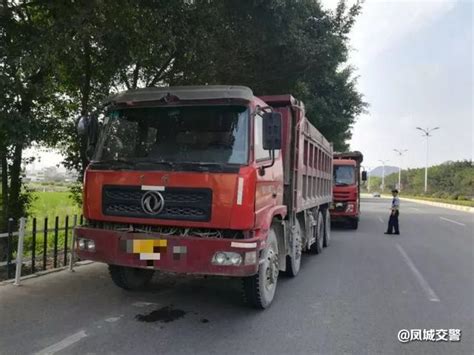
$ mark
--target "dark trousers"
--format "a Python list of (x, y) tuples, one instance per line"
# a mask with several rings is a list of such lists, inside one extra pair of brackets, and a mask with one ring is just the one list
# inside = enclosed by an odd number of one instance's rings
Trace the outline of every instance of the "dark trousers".
[(399, 216), (399, 212), (398, 210), (391, 214), (389, 219), (387, 233), (392, 234), (394, 229), (396, 234), (400, 233), (399, 232), (399, 222), (398, 218)]

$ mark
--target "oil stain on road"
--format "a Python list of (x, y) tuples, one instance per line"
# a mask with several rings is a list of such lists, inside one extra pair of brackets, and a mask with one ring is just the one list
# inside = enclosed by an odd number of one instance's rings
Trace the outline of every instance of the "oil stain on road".
[(170, 306), (165, 306), (146, 314), (140, 314), (136, 315), (136, 319), (141, 322), (147, 322), (147, 323), (160, 321), (159, 322), (167, 323), (183, 317), (187, 312), (179, 309), (175, 309)]

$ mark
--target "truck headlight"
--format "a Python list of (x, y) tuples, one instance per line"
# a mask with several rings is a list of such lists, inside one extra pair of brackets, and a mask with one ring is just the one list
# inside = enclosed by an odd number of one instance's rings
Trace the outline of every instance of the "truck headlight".
[(88, 240), (86, 244), (86, 247), (87, 251), (91, 252), (95, 252), (95, 241), (93, 240)]
[(96, 252), (95, 241), (93, 240), (83, 238), (79, 238), (78, 241), (78, 248), (81, 250), (85, 250), (91, 252)]
[(231, 265), (236, 266), (241, 264), (242, 262), (242, 257), (239, 253), (219, 251), (220, 252), (216, 252), (212, 258), (212, 264), (217, 265), (222, 265), (227, 266)]

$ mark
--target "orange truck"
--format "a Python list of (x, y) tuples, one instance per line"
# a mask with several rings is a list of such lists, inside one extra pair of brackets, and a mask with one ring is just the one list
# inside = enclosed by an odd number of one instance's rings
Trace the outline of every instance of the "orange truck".
[(256, 308), (265, 308), (272, 304), (280, 271), (292, 276), (298, 275), (303, 250), (319, 255), (330, 240), (330, 223), (329, 206), (332, 200), (332, 146), (307, 119), (303, 103), (288, 95), (256, 97), (250, 88), (238, 86), (196, 86), (139, 89), (123, 92), (106, 101), (100, 124), (95, 115), (80, 118), (77, 129), (87, 143), (90, 160), (84, 179), (83, 206), (86, 223), (76, 229), (75, 248), (79, 257), (108, 264), (111, 277), (116, 285), (125, 289), (145, 287), (156, 271), (202, 275), (217, 275), (241, 278), (245, 299)]
[(361, 170), (361, 164), (363, 160), (363, 154), (357, 150), (353, 152), (347, 152), (343, 153), (335, 152), (333, 162), (333, 202), (330, 210), (331, 216), (331, 220), (335, 222), (348, 222), (352, 229), (357, 229), (360, 215), (360, 188), (361, 180), (366, 181), (366, 172)]

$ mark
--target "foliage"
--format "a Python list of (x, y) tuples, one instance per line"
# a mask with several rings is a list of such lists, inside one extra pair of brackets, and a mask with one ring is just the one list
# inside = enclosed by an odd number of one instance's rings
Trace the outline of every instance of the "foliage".
[[(359, 1), (349, 7), (341, 0), (335, 11), (326, 11), (315, 0), (257, 0), (235, 1), (198, 0), (194, 2), (160, 0), (136, 2), (128, 0), (71, 0), (59, 1), (1, 0), (0, 17), (0, 92), (5, 93), (0, 99), (0, 155), (2, 167), (3, 217), (25, 215), (29, 201), (21, 180), (22, 151), (34, 143), (59, 147), (66, 156), (65, 166), (83, 172), (87, 160), (75, 130), (77, 117), (100, 110), (104, 98), (118, 91), (149, 86), (207, 84), (248, 85), (258, 94), (291, 93), (305, 102), (308, 116), (328, 139), (334, 142), (336, 149), (343, 150), (354, 120), (367, 106), (357, 88), (353, 69), (346, 64), (348, 56), (348, 35), (361, 9)], [(80, 186), (73, 190), (76, 201), (80, 203)]]
[[(424, 168), (402, 170), (401, 179), (402, 190), (404, 194), (430, 196), (434, 198), (457, 200), (469, 200), (474, 198), (474, 167), (471, 161), (463, 161), (449, 162), (434, 166), (428, 168), (428, 193), (424, 194)], [(385, 177), (385, 192), (388, 192), (398, 184), (398, 172)], [(377, 177), (371, 177), (371, 182), (370, 191), (380, 191), (381, 178)]]
[(2, 192), (0, 230), (5, 228), (7, 219), (11, 217), (16, 220), (27, 213), (27, 208), (32, 199), (27, 189), (23, 188), (22, 175), (22, 164), (27, 163), (23, 157), (23, 151), (34, 143), (46, 145), (55, 145), (60, 137), (61, 123), (54, 114), (56, 108), (60, 105), (54, 81), (54, 68), (51, 61), (52, 52), (47, 43), (54, 42), (50, 29), (50, 20), (39, 6), (34, 6), (28, 1), (11, 1), (3, 0), (0, 6), (0, 90), (2, 94), (0, 98), (0, 155)]

